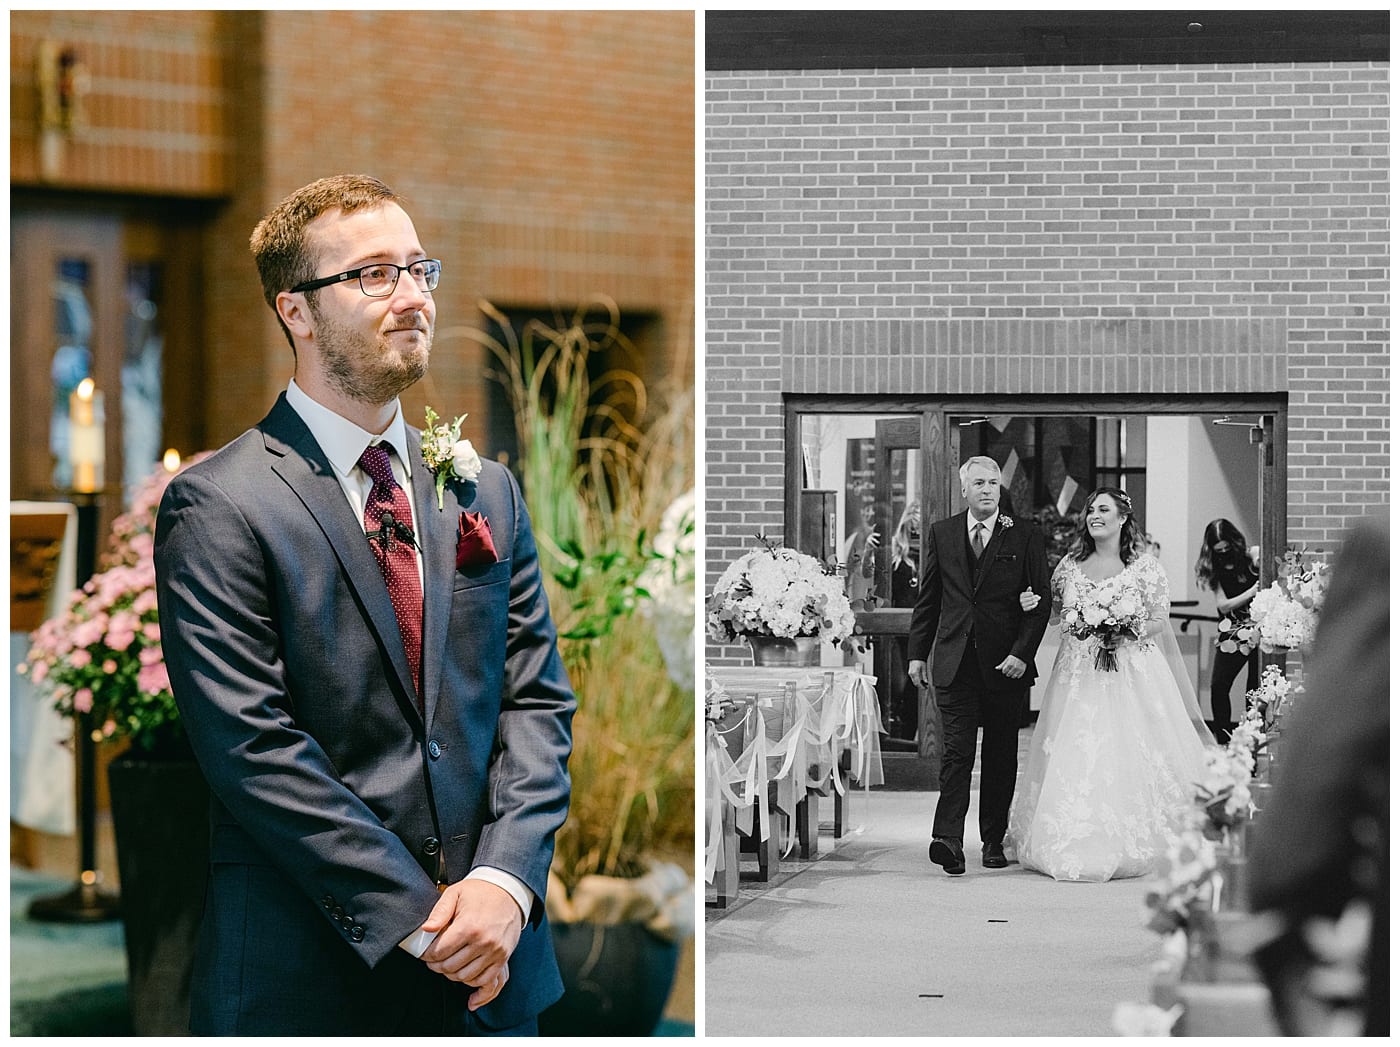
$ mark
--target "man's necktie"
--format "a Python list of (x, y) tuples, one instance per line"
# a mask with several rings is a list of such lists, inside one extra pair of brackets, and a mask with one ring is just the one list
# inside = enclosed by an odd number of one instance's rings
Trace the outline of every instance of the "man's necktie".
[(410, 504), (406, 493), (393, 476), (389, 455), (393, 448), (388, 445), (370, 445), (362, 454), (358, 464), (374, 482), (365, 502), (364, 519), (369, 540), (384, 577), (399, 626), (404, 648), (412, 673), (415, 692), (419, 694), (419, 681), (422, 657), (422, 632), (423, 592), (418, 570)]
[(979, 523), (973, 528), (972, 545), (975, 557), (979, 560), (984, 550), (983, 536), (983, 525)]

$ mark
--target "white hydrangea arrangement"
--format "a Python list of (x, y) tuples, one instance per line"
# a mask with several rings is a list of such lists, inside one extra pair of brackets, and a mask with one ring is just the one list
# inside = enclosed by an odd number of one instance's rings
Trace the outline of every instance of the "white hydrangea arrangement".
[(735, 642), (747, 636), (769, 636), (787, 638), (814, 636), (838, 646), (853, 634), (856, 620), (839, 573), (828, 573), (816, 558), (789, 548), (772, 545), (750, 552), (731, 564), (719, 578), (707, 606), (707, 632), (717, 642)]

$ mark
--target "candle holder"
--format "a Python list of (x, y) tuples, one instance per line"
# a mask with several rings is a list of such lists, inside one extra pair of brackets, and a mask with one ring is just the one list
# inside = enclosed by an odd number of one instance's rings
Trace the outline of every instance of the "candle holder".
[[(30, 918), (45, 922), (90, 923), (112, 920), (119, 915), (120, 897), (101, 887), (103, 877), (96, 859), (96, 753), (92, 733), (93, 727), (89, 714), (80, 714), (76, 719), (76, 742), (78, 773), (79, 874), (77, 883), (61, 894), (36, 898), (27, 910)], [(98, 542), (97, 536), (101, 491), (72, 491), (65, 494), (77, 506), (76, 582), (80, 588), (95, 573)]]

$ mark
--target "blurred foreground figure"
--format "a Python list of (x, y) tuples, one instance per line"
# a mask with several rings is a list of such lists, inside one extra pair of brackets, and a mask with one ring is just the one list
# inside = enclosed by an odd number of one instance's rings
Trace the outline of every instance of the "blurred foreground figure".
[(1389, 514), (1363, 519), (1339, 552), (1302, 693), (1289, 717), (1277, 781), (1250, 853), (1248, 876), (1251, 909), (1275, 916), (1279, 933), (1255, 955), (1271, 991), (1281, 1030), (1290, 1035), (1387, 1035), (1389, 1031), (1388, 774), (1389, 714)]

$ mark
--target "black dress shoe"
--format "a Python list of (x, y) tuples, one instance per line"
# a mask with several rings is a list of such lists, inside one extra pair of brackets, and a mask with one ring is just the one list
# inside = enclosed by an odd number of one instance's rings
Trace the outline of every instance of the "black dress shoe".
[(966, 867), (963, 850), (960, 842), (953, 839), (934, 837), (929, 847), (929, 860), (943, 867), (945, 871), (951, 875), (959, 875), (965, 873)]
[(1009, 864), (1004, 852), (1003, 844), (985, 844), (982, 849), (982, 863), (985, 868), (1006, 868)]

